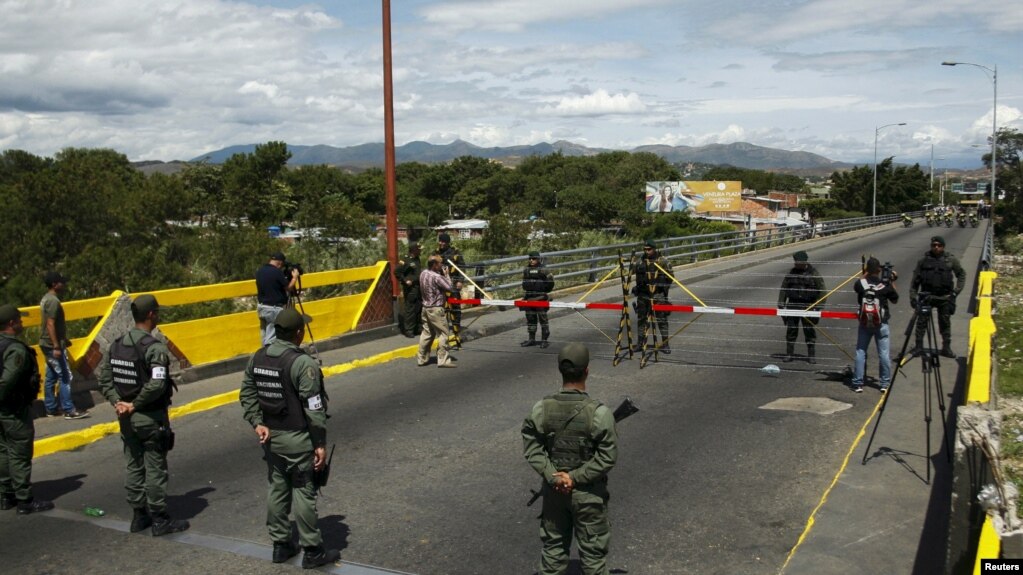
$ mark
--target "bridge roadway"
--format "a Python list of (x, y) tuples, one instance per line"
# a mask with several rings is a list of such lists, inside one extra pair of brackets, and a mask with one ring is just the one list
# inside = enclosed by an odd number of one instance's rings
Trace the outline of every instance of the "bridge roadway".
[[(859, 464), (867, 438), (857, 439), (882, 397), (875, 388), (858, 395), (823, 372), (841, 372), (854, 349), (855, 324), (828, 319), (820, 324), (838, 345), (819, 337), (819, 365), (780, 362), (784, 329), (778, 317), (703, 316), (673, 340), (673, 354), (640, 370), (636, 359), (611, 367), (611, 343), (594, 326), (614, 337), (619, 324), (616, 313), (592, 311), (552, 314), (553, 345), (547, 350), (518, 347), (525, 333), (521, 311), (484, 314), (469, 330), (487, 335), (467, 343), (455, 371), (416, 366), (412, 359), (399, 359), (330, 376), (330, 441), (337, 443), (333, 477), (318, 505), (324, 536), (351, 563), (333, 570), (339, 573), (499, 574), (532, 573), (538, 566), (537, 507), (523, 507), (538, 479), (521, 457), (520, 425), (533, 402), (558, 388), (555, 354), (565, 340), (586, 341), (593, 349), (589, 387), (593, 396), (611, 405), (630, 395), (642, 410), (620, 425), (620, 461), (610, 477), (613, 574), (936, 573), (942, 567), (949, 470), (941, 456), (941, 427), (936, 413), (930, 454), (926, 453), (919, 359), (908, 365), (896, 383), (867, 466)], [(36, 458), (34, 473), (37, 496), (56, 500), (58, 512), (24, 517), (0, 513), (0, 546), (4, 573), (286, 573), (272, 563), (264, 525), (265, 469), (255, 437), (235, 403), (175, 419), (177, 446), (171, 455), (170, 511), (192, 522), (191, 531), (158, 539), (125, 533), (130, 512), (124, 502), (121, 445), (113, 435), (80, 449)], [(907, 293), (913, 266), (935, 232), (946, 236), (949, 251), (961, 257), (973, 287), (984, 229), (930, 229), (919, 223), (914, 228), (890, 227), (818, 240), (698, 266), (675, 268), (680, 280), (708, 305), (773, 305), (792, 252), (806, 248), (831, 288), (856, 273), (861, 253), (877, 252), (901, 271), (900, 292)], [(412, 344), (413, 340), (394, 336), (322, 354), (325, 366), (339, 364)], [(39, 438), (75, 431), (115, 419), (109, 406), (99, 405), (87, 421), (37, 420)], [(238, 388), (239, 374), (183, 385), (175, 405)], [(965, 359), (941, 361), (946, 402), (964, 378)], [(953, 322), (954, 350), (965, 354), (969, 320), (965, 293)], [(904, 302), (894, 308), (893, 355), (900, 349), (911, 309)], [(829, 309), (854, 309), (851, 282), (830, 300)], [(808, 410), (763, 408), (784, 398), (807, 398)], [(91, 521), (80, 513), (85, 505), (106, 509), (104, 521)], [(766, 377), (757, 369), (771, 362), (783, 367), (779, 377)], [(589, 298), (612, 298), (621, 291), (613, 282)], [(696, 316), (672, 314), (672, 332)], [(923, 481), (929, 459), (937, 466), (931, 486)], [(678, 289), (672, 289), (673, 302), (692, 302)], [(815, 401), (842, 409), (814, 411)]]

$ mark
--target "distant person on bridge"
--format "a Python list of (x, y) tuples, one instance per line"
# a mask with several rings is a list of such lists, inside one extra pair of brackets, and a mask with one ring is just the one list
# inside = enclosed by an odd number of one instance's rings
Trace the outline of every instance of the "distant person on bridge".
[(274, 322), (276, 317), (285, 307), (288, 303), (290, 295), (299, 281), (300, 272), (298, 268), (292, 268), (289, 275), (284, 273), (285, 255), (281, 252), (276, 252), (270, 256), (269, 261), (258, 269), (255, 275), (257, 291), (257, 311), (259, 319), (263, 345), (267, 347), (275, 338), (275, 329)]
[(457, 366), (449, 355), (450, 344), (448, 337), (448, 328), (445, 312), (446, 293), (449, 293), (452, 287), (449, 279), (442, 271), (442, 256), (434, 254), (428, 258), (427, 267), (421, 274), (419, 280), (423, 301), (423, 306), (421, 319), (422, 329), (417, 356), (417, 365), (424, 366), (428, 365), (432, 344), (438, 338), (437, 365), (442, 368), (453, 368)]
[(316, 361), (300, 347), (305, 335), (305, 326), (312, 320), (291, 307), (279, 313), (274, 323), (276, 335), (274, 342), (256, 352), (246, 367), (240, 391), (240, 400), (246, 420), (252, 425), (263, 448), (268, 466), (267, 527), (273, 543), (273, 563), (283, 563), (298, 553), (298, 549), (293, 542), (289, 512), (294, 511), (300, 544), (305, 549), (301, 567), (311, 569), (337, 561), (341, 555), (338, 550), (324, 548), (322, 535), (317, 526), (316, 496), (317, 488), (314, 473), (323, 471), (327, 465), (326, 442), (327, 396), (323, 386), (322, 373)]
[[(929, 294), (929, 302), (933, 309), (937, 311), (938, 327), (943, 341), (940, 355), (955, 359), (955, 354), (951, 348), (951, 316), (956, 312), (956, 299), (965, 287), (966, 273), (956, 257), (945, 251), (945, 239), (941, 236), (932, 236), (931, 247), (917, 263), (914, 272), (910, 290), (911, 305), (915, 310), (919, 302), (920, 293)], [(915, 342), (917, 351), (923, 348), (928, 316), (919, 313), (915, 330)]]
[[(459, 250), (451, 245), (451, 236), (447, 233), (440, 233), (438, 237), (438, 248), (435, 254), (441, 257), (443, 274), (449, 278), (451, 286), (444, 296), (462, 298), (461, 292), (463, 287), (463, 276), (450, 264), (452, 263), (460, 269), (464, 270), (465, 262)], [(448, 319), (451, 325), (450, 335), (454, 340), (455, 346), (460, 346), (461, 319), (462, 313), (460, 304), (447, 304), (445, 298), (445, 303)]]
[(23, 343), (18, 337), (23, 331), (22, 318), (24, 314), (15, 306), (9, 304), (0, 306), (0, 510), (17, 509), (17, 513), (22, 515), (53, 509), (53, 502), (33, 498), (31, 476), (35, 431), (31, 407), (38, 395), (40, 388), (40, 376), (35, 351)]
[(569, 343), (558, 354), (558, 368), (563, 380), (560, 392), (546, 397), (535, 404), (522, 426), (524, 455), (530, 465), (543, 479), (542, 489), (543, 503), (540, 528), (540, 534), (543, 545), (540, 575), (561, 575), (567, 572), (574, 532), (576, 536), (582, 570), (585, 575), (604, 575), (608, 574), (607, 557), (610, 541), (610, 525), (608, 517), (608, 474), (617, 461), (617, 436), (613, 414), (609, 408), (588, 396), (585, 385), (588, 375), (589, 350), (581, 343)]
[(166, 344), (150, 335), (159, 322), (159, 303), (153, 295), (142, 294), (130, 305), (135, 327), (111, 344), (101, 365), (98, 388), (114, 408), (118, 417), (126, 464), (126, 479), (127, 501), (134, 511), (129, 530), (134, 533), (150, 528), (153, 537), (188, 530), (189, 521), (172, 519), (167, 512), (166, 496), (168, 480), (167, 454), (174, 446), (174, 435), (170, 427), (168, 410), (175, 387), (169, 372), (171, 354)]
[[(793, 255), (794, 265), (783, 280), (778, 299), (778, 308), (804, 311), (813, 304), (812, 310), (820, 310), (823, 304), (822, 298), (826, 292), (824, 280), (814, 266), (808, 262), (808, 254), (804, 251), (797, 251)], [(816, 326), (820, 318), (796, 317), (782, 316), (783, 321), (786, 326), (786, 349), (784, 362), (793, 362), (795, 344), (798, 339), (799, 329), (801, 324), (807, 347), (807, 361), (812, 364), (816, 363), (815, 354)]]
[(88, 417), (88, 412), (84, 410), (80, 411), (74, 406), (71, 396), (71, 382), (73, 378), (68, 357), (67, 349), (71, 344), (67, 337), (66, 320), (60, 297), (66, 288), (68, 279), (55, 271), (49, 271), (43, 279), (48, 290), (40, 302), (41, 316), (41, 325), (39, 346), (46, 362), (44, 386), (44, 404), (47, 416), (58, 417), (58, 400), (65, 419), (71, 420)]
[(643, 255), (634, 268), (636, 284), (632, 292), (636, 296), (635, 309), (639, 333), (638, 347), (641, 352), (647, 344), (648, 330), (654, 329), (649, 323), (655, 322), (660, 333), (661, 343), (657, 351), (667, 354), (672, 353), (668, 344), (668, 323), (669, 311), (654, 311), (652, 306), (656, 304), (669, 305), (668, 293), (672, 283), (672, 266), (666, 258), (660, 255), (653, 240), (646, 240), (643, 249)]
[(404, 307), (400, 327), (401, 333), (410, 338), (418, 337), (421, 331), (422, 298), (419, 282), (419, 277), (422, 270), (420, 257), (421, 249), (418, 243), (410, 242), (408, 246), (408, 253), (405, 259), (399, 260), (396, 272), (403, 291)]
[[(528, 263), (523, 273), (522, 287), (524, 292), (523, 301), (549, 301), (549, 293), (554, 289), (554, 278), (542, 264), (539, 252), (534, 251), (529, 253)], [(539, 348), (547, 348), (549, 344), (548, 340), (550, 333), (547, 308), (528, 308), (524, 308), (526, 318), (528, 339), (520, 343), (523, 348), (537, 345), (536, 338), (537, 326), (539, 322), (542, 338), (539, 344)]]

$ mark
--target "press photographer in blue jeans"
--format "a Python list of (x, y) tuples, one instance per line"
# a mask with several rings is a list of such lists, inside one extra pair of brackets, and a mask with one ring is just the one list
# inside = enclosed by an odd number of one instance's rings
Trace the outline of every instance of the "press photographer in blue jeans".
[(888, 304), (896, 304), (899, 297), (894, 284), (897, 275), (888, 263), (883, 269), (878, 259), (871, 257), (866, 261), (866, 269), (861, 279), (854, 284), (858, 305), (860, 318), (855, 356), (855, 366), (851, 386), (854, 392), (861, 394), (864, 380), (867, 351), (871, 339), (875, 340), (879, 366), (879, 388), (882, 393), (886, 392), (891, 382), (890, 345), (890, 332), (889, 321), (891, 317)]

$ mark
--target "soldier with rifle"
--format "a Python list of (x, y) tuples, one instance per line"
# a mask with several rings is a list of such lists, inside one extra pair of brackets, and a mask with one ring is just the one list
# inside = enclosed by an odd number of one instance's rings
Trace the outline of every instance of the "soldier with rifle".
[(584, 574), (606, 574), (610, 534), (607, 506), (608, 501), (607, 476), (617, 461), (617, 436), (614, 416), (609, 408), (588, 396), (585, 385), (588, 375), (589, 351), (582, 343), (572, 343), (565, 346), (558, 355), (558, 365), (563, 381), (561, 392), (548, 396), (534, 405), (522, 428), (524, 454), (527, 461), (543, 479), (541, 494), (543, 498), (540, 532), (543, 545), (540, 575), (557, 575), (566, 573), (574, 533), (578, 538), (577, 544)]

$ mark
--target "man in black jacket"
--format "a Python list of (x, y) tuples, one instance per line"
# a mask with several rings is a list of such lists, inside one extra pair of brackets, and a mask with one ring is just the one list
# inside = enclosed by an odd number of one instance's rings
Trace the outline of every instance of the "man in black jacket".
[[(543, 267), (539, 252), (534, 251), (529, 253), (529, 262), (524, 271), (522, 286), (525, 293), (523, 299), (525, 301), (549, 301), (548, 293), (554, 289), (554, 277)], [(548, 308), (536, 308), (524, 307), (526, 316), (528, 339), (520, 343), (521, 347), (529, 347), (537, 344), (536, 340), (537, 324), (540, 325), (542, 339), (539, 344), (539, 348), (546, 348), (549, 344), (548, 340), (550, 333), (548, 318)]]

